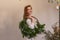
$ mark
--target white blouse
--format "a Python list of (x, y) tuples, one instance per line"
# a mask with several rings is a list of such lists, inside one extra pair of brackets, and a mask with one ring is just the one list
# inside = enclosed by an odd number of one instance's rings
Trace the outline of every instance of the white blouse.
[(31, 19), (27, 19), (26, 22), (28, 24), (29, 28), (34, 29), (34, 27), (36, 23), (36, 20), (33, 24), (31, 21)]

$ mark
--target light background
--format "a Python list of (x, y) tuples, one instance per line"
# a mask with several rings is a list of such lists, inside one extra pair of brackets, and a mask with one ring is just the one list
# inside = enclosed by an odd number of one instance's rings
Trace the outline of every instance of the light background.
[[(31, 6), (32, 4), (33, 10), (33, 15), (38, 18), (41, 24), (46, 24), (45, 28), (46, 26), (46, 30), (50, 30), (53, 34), (53, 31), (51, 27), (53, 24), (59, 20), (59, 13), (56, 9), (56, 3), (51, 4), (51, 2), (49, 5), (48, 0), (0, 0), (0, 40), (21, 40), (25, 40), (25, 38), (23, 39), (21, 33), (19, 29), (19, 21), (21, 21), (23, 16), (24, 10), (24, 8), (25, 6), (30, 4)], [(41, 40), (39, 39), (43, 40), (45, 39), (42, 39), (42, 36), (45, 36), (41, 34), (37, 36), (36, 39), (37, 40)]]

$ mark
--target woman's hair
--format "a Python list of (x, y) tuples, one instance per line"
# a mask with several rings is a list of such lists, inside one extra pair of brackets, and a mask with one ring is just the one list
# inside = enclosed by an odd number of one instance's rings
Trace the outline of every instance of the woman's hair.
[(23, 19), (27, 19), (28, 18), (27, 16), (28, 12), (27, 14), (27, 8), (30, 7), (31, 7), (32, 10), (32, 8), (31, 5), (27, 5), (26, 7), (25, 5), (24, 12)]
[[(23, 19), (29, 19), (27, 18), (31, 19), (32, 22), (32, 19), (28, 17), (27, 13), (28, 15), (27, 11), (28, 9), (26, 8), (31, 7), (31, 9), (32, 9), (31, 5), (28, 5), (24, 7), (24, 12)], [(36, 19), (38, 22), (38, 19), (36, 17), (32, 16), (30, 16)]]

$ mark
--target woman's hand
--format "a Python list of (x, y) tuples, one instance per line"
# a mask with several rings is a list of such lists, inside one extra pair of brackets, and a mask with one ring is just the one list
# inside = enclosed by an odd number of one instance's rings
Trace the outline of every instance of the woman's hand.
[(30, 18), (32, 23), (34, 23), (34, 19), (31, 15), (29, 18)]

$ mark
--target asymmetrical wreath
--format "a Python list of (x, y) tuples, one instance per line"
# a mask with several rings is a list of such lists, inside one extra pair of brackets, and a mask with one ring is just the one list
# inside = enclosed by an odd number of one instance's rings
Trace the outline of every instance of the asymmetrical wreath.
[(33, 29), (29, 28), (27, 22), (26, 24), (26, 20), (22, 20), (19, 24), (19, 29), (20, 29), (24, 39), (24, 37), (31, 38), (36, 37), (36, 35), (42, 33), (40, 32), (44, 32), (44, 28), (45, 24), (40, 24), (37, 20), (37, 24), (36, 25), (38, 26)]

